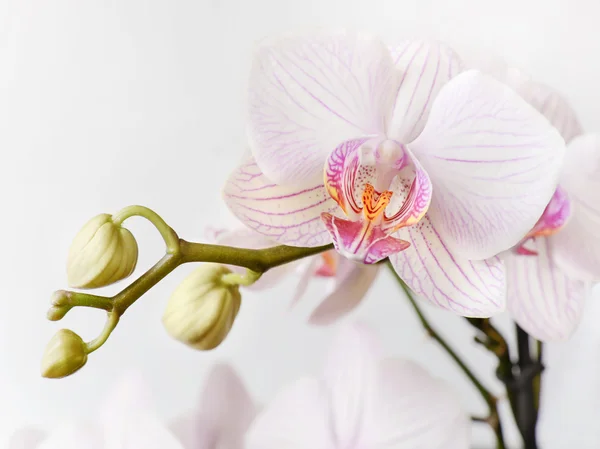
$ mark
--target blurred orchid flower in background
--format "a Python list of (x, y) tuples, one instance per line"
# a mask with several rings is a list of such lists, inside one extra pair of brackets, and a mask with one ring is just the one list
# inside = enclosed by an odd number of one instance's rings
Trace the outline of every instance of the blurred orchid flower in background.
[(499, 75), (500, 79), (510, 85), (526, 100), (542, 113), (561, 134), (568, 144), (567, 153), (560, 177), (560, 184), (540, 219), (520, 243), (504, 255), (508, 272), (508, 308), (514, 320), (533, 337), (542, 341), (554, 341), (568, 338), (576, 328), (581, 318), (585, 298), (589, 295), (593, 282), (600, 280), (600, 208), (597, 203), (600, 198), (600, 136), (593, 134), (585, 134), (572, 108), (564, 98), (551, 88), (535, 82), (517, 70), (505, 68)]
[(538, 220), (555, 190), (564, 153), (564, 140), (543, 116), (506, 85), (477, 71), (462, 71), (462, 64), (454, 51), (439, 43), (411, 41), (390, 49), (378, 40), (362, 34), (344, 32), (280, 38), (263, 44), (257, 51), (250, 79), (249, 134), (251, 152), (230, 177), (224, 189), (224, 198), (234, 214), (252, 229), (280, 243), (299, 246), (317, 246), (332, 242), (343, 256), (370, 264), (389, 256), (397, 272), (415, 293), (436, 305), (465, 316), (488, 317), (505, 309), (505, 267), (497, 255), (517, 244)]
[(463, 410), (458, 396), (443, 382), (430, 376), (425, 370), (411, 361), (399, 359), (381, 359), (379, 346), (370, 332), (361, 326), (355, 325), (341, 330), (334, 341), (326, 361), (322, 378), (303, 378), (286, 388), (258, 415), (248, 431), (246, 441), (247, 449), (335, 448), (340, 449), (412, 449), (417, 447), (431, 449), (468, 449), (470, 439), (470, 418)]
[[(316, 256), (310, 257), (301, 261), (272, 269), (265, 274), (254, 284), (248, 288), (258, 290), (268, 288), (276, 284), (292, 273), (293, 268), (298, 274), (298, 281), (292, 301), (292, 305), (297, 304), (304, 295), (312, 280), (316, 278), (326, 279), (325, 296), (309, 318), (309, 323), (317, 325), (327, 325), (354, 309), (364, 297), (375, 280), (380, 267), (376, 265), (367, 265), (358, 263), (340, 256), (336, 251), (332, 250)], [(210, 237), (217, 244), (256, 249), (268, 248), (277, 245), (277, 242), (247, 227), (229, 231), (224, 229), (211, 230)], [(230, 265), (231, 269), (243, 273), (244, 269)]]
[(597, 323), (600, 318), (600, 303), (594, 298), (587, 298), (581, 323), (570, 340), (549, 345), (546, 360), (547, 369), (543, 378), (539, 428), (540, 446), (545, 449), (563, 449), (567, 448), (586, 449), (598, 449), (600, 445), (600, 428), (597, 423), (600, 418), (600, 353), (600, 330)]
[(93, 422), (74, 421), (70, 422), (46, 435), (36, 430), (21, 431), (16, 433), (9, 444), (9, 449), (192, 449), (241, 449), (242, 438), (255, 413), (255, 408), (239, 378), (228, 366), (217, 365), (209, 376), (199, 408), (192, 417), (188, 417), (173, 424), (173, 431), (161, 421), (155, 411), (152, 399), (140, 376), (131, 374), (125, 377), (109, 395), (97, 419)]

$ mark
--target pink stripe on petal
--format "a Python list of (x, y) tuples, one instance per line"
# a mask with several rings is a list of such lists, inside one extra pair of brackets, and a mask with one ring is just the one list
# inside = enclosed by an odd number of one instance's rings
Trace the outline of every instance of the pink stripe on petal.
[(427, 215), (417, 225), (399, 230), (395, 236), (410, 243), (410, 247), (389, 257), (397, 273), (417, 295), (437, 306), (462, 316), (475, 317), (490, 317), (503, 311), (505, 307), (505, 290), (504, 267), (502, 261), (496, 257), (481, 261), (471, 261), (453, 252), (443, 241), (440, 234)]
[(275, 182), (290, 183), (313, 181), (320, 175), (327, 156), (339, 143), (355, 137), (382, 135), (389, 117), (393, 100), (389, 93), (395, 89), (397, 77), (388, 49), (378, 40), (366, 35), (347, 32), (333, 34), (319, 33), (302, 36), (285, 36), (263, 43), (257, 51), (251, 73), (249, 88), (249, 136), (253, 154), (264, 173)]
[(508, 87), (488, 76), (475, 71), (467, 71), (452, 79), (438, 95), (423, 133), (409, 146), (428, 173), (433, 185), (433, 198), (428, 214), (449, 248), (467, 258), (481, 260), (491, 257), (517, 244), (536, 223), (555, 191), (565, 150), (564, 140), (546, 119)]
[(535, 338), (542, 341), (553, 341), (566, 340), (573, 333), (579, 322), (585, 298), (590, 289), (590, 284), (567, 277), (551, 260), (551, 248), (550, 239), (540, 238), (530, 243), (537, 253), (535, 256), (519, 255), (507, 252), (504, 257), (507, 271), (508, 309), (513, 319), (524, 329)]
[(307, 187), (298, 187), (280, 186), (273, 184), (262, 173), (254, 160), (250, 157), (243, 162), (230, 176), (224, 188), (223, 195), (226, 203), (233, 213), (248, 227), (280, 244), (311, 247), (323, 245), (332, 242), (320, 218), (322, 212), (332, 212), (338, 210), (336, 203), (331, 199), (322, 183), (318, 183)]
[(407, 41), (390, 49), (396, 67), (400, 73), (400, 81), (397, 92), (392, 120), (388, 128), (388, 137), (403, 143), (408, 143), (414, 140), (422, 131), (428, 118), (429, 112), (435, 99), (442, 88), (447, 82), (463, 70), (463, 65), (457, 54), (450, 48), (439, 42), (415, 41)]

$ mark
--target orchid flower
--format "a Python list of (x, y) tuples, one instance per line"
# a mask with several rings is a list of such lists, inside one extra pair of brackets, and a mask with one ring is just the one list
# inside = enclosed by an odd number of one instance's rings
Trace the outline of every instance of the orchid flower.
[(554, 192), (564, 152), (564, 140), (545, 118), (511, 89), (487, 75), (472, 70), (464, 71), (456, 53), (442, 44), (414, 41), (390, 48), (371, 36), (347, 32), (284, 37), (261, 44), (257, 52), (250, 76), (249, 119), (250, 152), (229, 179), (224, 189), (224, 198), (235, 215), (251, 228), (284, 245), (317, 246), (333, 242), (340, 255), (369, 265), (389, 256), (396, 270), (415, 293), (441, 307), (466, 316), (487, 317), (505, 309), (504, 265), (496, 255), (518, 243), (537, 221)]
[(566, 160), (560, 176), (560, 183), (542, 216), (519, 244), (505, 255), (508, 274), (508, 308), (514, 320), (531, 335), (542, 342), (566, 339), (570, 336), (580, 321), (585, 298), (589, 295), (593, 282), (600, 280), (600, 209), (597, 204), (600, 197), (600, 136), (584, 133), (574, 112), (566, 100), (550, 88), (521, 76), (512, 78), (512, 86), (557, 128), (568, 143)]
[[(359, 264), (342, 257), (335, 251), (331, 250), (297, 263), (290, 264), (270, 270), (249, 288), (257, 290), (268, 288), (278, 283), (291, 273), (291, 268), (296, 268), (299, 274), (299, 278), (292, 301), (292, 305), (297, 304), (304, 295), (312, 280), (319, 278), (328, 280), (325, 290), (326, 294), (309, 318), (309, 323), (317, 325), (323, 325), (331, 323), (352, 310), (360, 303), (373, 283), (379, 271), (379, 266)], [(230, 231), (224, 229), (212, 230), (211, 237), (217, 244), (256, 249), (267, 248), (278, 244), (273, 240), (248, 228), (243, 228)], [(231, 269), (243, 272), (241, 268), (232, 266)]]
[(210, 374), (200, 400), (199, 406), (193, 414), (187, 415), (176, 421), (171, 427), (174, 433), (183, 444), (184, 449), (242, 449), (244, 436), (257, 412), (257, 407), (247, 391), (242, 381), (233, 369), (227, 365), (216, 365)]
[(183, 449), (241, 449), (242, 437), (255, 413), (254, 407), (240, 381), (230, 368), (217, 365), (209, 377), (199, 410), (194, 418), (194, 429), (190, 431), (190, 421), (179, 422), (174, 426), (175, 433), (161, 422), (154, 410), (153, 402), (139, 375), (129, 375), (119, 383), (109, 395), (96, 421), (92, 422), (75, 421), (67, 424), (46, 435), (33, 429), (23, 432), (17, 432), (9, 445), (9, 449)]
[(416, 448), (439, 449), (468, 449), (470, 437), (470, 419), (463, 410), (458, 396), (443, 382), (430, 376), (425, 370), (411, 361), (400, 359), (381, 360), (379, 345), (367, 330), (356, 325), (345, 329), (338, 334), (327, 358), (324, 373), (320, 378), (303, 378), (286, 388), (258, 415), (248, 431), (246, 439), (246, 449), (412, 449)]

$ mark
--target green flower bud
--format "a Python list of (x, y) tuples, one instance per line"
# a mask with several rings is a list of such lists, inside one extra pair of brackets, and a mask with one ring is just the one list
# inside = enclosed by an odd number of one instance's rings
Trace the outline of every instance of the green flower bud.
[(102, 214), (95, 217), (86, 224), (75, 238), (69, 251), (67, 266), (68, 283), (73, 288), (96, 288), (109, 285), (128, 277), (134, 270), (137, 264), (138, 252), (137, 242), (130, 231), (113, 222), (111, 215)]
[(172, 295), (163, 316), (163, 324), (170, 335), (176, 339), (198, 350), (209, 350), (215, 348), (225, 339), (231, 328), (241, 305), (241, 296), (238, 285), (227, 285), (221, 280), (224, 275), (231, 273), (230, 269), (222, 265), (209, 263), (205, 263), (188, 276)]
[(87, 356), (86, 345), (79, 335), (67, 329), (60, 329), (52, 338), (47, 346), (42, 360), (41, 371), (42, 376), (48, 378), (60, 378), (68, 376), (74, 373), (84, 366), (87, 361)]

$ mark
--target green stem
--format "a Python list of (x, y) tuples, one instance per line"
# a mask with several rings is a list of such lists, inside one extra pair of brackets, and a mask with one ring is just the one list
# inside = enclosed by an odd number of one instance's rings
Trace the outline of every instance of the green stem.
[(174, 255), (179, 249), (179, 238), (175, 232), (157, 213), (146, 207), (137, 205), (129, 206), (114, 214), (112, 218), (114, 223), (119, 226), (127, 219), (134, 216), (139, 216), (145, 218), (153, 224), (160, 233), (167, 247), (167, 252)]
[(221, 280), (224, 284), (231, 285), (249, 286), (255, 283), (263, 274), (247, 269), (245, 274), (243, 275), (236, 273), (232, 273), (226, 274), (222, 276)]
[(390, 263), (388, 266), (409, 300), (423, 327), (427, 332), (429, 336), (435, 340), (453, 360), (470, 381), (487, 404), (489, 411), (489, 415), (485, 420), (492, 428), (496, 434), (497, 444), (497, 449), (505, 449), (504, 439), (497, 406), (497, 398), (489, 392), (486, 388), (467, 365), (453, 349), (429, 323), (409, 288), (397, 274)]
[(107, 311), (109, 317), (102, 333), (95, 339), (87, 344), (88, 353), (95, 351), (105, 343), (121, 317), (130, 306), (180, 265), (195, 262), (206, 262), (245, 267), (248, 271), (243, 275), (232, 273), (224, 276), (223, 281), (231, 284), (247, 286), (257, 281), (263, 273), (273, 268), (324, 252), (333, 248), (332, 244), (313, 248), (292, 247), (282, 245), (264, 249), (248, 249), (217, 245), (188, 242), (179, 238), (174, 230), (155, 212), (143, 206), (131, 206), (123, 209), (112, 217), (115, 224), (120, 226), (127, 219), (134, 216), (144, 217), (154, 225), (162, 236), (167, 247), (167, 253), (156, 264), (123, 290), (111, 298), (78, 292), (60, 290), (54, 293), (52, 305), (47, 314), (48, 319), (55, 321), (61, 319), (74, 307), (80, 306), (96, 308)]
[(246, 249), (209, 244), (193, 243), (181, 240), (180, 245), (183, 263), (194, 262), (209, 262), (240, 266), (261, 274), (273, 268), (324, 252), (333, 248), (332, 244), (313, 248), (295, 247), (282, 245), (264, 249)]
[[(534, 392), (534, 403), (536, 411), (539, 411), (541, 390), (541, 384), (542, 370), (535, 376), (533, 380)], [(537, 353), (537, 360), (539, 364), (543, 366), (543, 343), (540, 341), (536, 341)]]
[(119, 319), (119, 315), (115, 312), (111, 312), (107, 314), (107, 320), (104, 328), (101, 334), (95, 339), (86, 344), (86, 352), (89, 354), (93, 352), (99, 348), (105, 343), (112, 332), (115, 328), (118, 323)]

